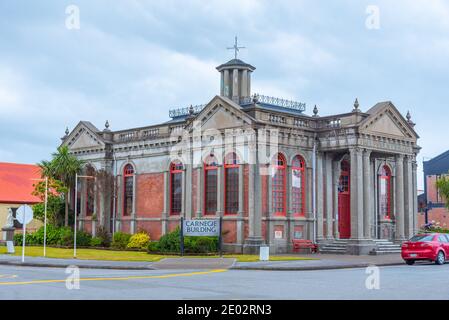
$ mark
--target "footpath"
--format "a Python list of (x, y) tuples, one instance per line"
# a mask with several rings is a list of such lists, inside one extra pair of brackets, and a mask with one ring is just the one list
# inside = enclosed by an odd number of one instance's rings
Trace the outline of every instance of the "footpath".
[(232, 258), (191, 258), (187, 257), (171, 258), (166, 258), (156, 262), (137, 262), (94, 260), (68, 259), (60, 259), (36, 257), (25, 257), (25, 262), (21, 263), (21, 257), (4, 254), (0, 254), (0, 265), (26, 266), (35, 267), (55, 267), (64, 268), (68, 266), (78, 266), (79, 268), (102, 269), (139, 270), (157, 270), (161, 269), (186, 270), (211, 269), (254, 270), (291, 271), (324, 270), (350, 268), (363, 268), (371, 265), (380, 266), (402, 265), (404, 263), (399, 254), (390, 254), (375, 256), (358, 256), (323, 254), (302, 254), (301, 257), (312, 258), (315, 260), (272, 261), (244, 262), (239, 262)]

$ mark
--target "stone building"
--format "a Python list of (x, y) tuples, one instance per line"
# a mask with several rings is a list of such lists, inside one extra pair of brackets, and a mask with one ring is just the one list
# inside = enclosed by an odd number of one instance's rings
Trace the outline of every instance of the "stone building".
[(105, 186), (90, 180), (81, 180), (77, 198), (80, 205), (80, 228), (93, 232), (100, 225), (111, 231), (135, 232), (145, 228), (154, 240), (177, 227), (182, 216), (188, 219), (223, 217), (224, 242), (226, 250), (237, 252), (255, 252), (261, 244), (268, 244), (272, 252), (290, 252), (293, 239), (310, 239), (321, 244), (321, 248), (354, 254), (363, 254), (378, 249), (378, 239), (399, 242), (412, 235), (417, 227), (416, 156), (420, 149), (417, 143), (418, 136), (409, 115), (405, 119), (391, 102), (380, 102), (363, 113), (357, 100), (347, 113), (321, 117), (315, 105), (312, 116), (305, 115), (305, 104), (251, 93), (251, 77), (256, 68), (238, 59), (234, 59), (217, 67), (221, 80), (220, 94), (214, 97), (206, 104), (168, 111), (171, 121), (155, 125), (112, 132), (107, 121), (104, 130), (97, 129), (91, 122), (82, 121), (63, 137), (63, 144), (68, 146), (73, 154), (87, 162), (86, 173), (101, 172), (114, 178)]

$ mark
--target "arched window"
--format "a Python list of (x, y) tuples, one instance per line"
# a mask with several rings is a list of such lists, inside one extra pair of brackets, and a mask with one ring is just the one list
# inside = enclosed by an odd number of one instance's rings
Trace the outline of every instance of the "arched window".
[(132, 214), (133, 207), (134, 189), (134, 169), (132, 165), (131, 164), (127, 164), (124, 169), (124, 182), (123, 205), (123, 214), (124, 216), (128, 216)]
[[(86, 180), (85, 178), (86, 184), (86, 209), (85, 207), (86, 216), (92, 216), (94, 212), (95, 194), (95, 182), (93, 178), (87, 178)], [(86, 170), (86, 175), (89, 177), (93, 177), (95, 174), (95, 169), (91, 166), (89, 164)]]
[(225, 170), (225, 214), (237, 214), (239, 207), (239, 161), (235, 153), (229, 153), (225, 158), (225, 162), (224, 166)]
[(391, 219), (391, 172), (390, 168), (385, 164), (381, 169), (379, 177), (379, 192), (380, 210), (380, 216), (386, 219)]
[(173, 162), (170, 167), (170, 214), (175, 215), (180, 215), (182, 208), (182, 180), (183, 164), (180, 162)]
[(217, 210), (217, 191), (218, 163), (215, 157), (211, 153), (207, 158), (204, 164), (205, 177), (204, 192), (205, 196), (204, 203), (204, 209), (205, 207), (204, 213), (207, 215), (215, 215)]
[(305, 163), (303, 158), (298, 155), (293, 159), (292, 166), (292, 211), (294, 215), (298, 215), (305, 216)]
[(272, 210), (275, 215), (286, 215), (286, 162), (284, 156), (280, 154), (275, 157), (273, 165), (272, 184)]
[(349, 193), (350, 191), (350, 184), (349, 186), (350, 180), (350, 165), (348, 161), (344, 160), (343, 160), (340, 165), (341, 171), (339, 184), (338, 188), (340, 193)]

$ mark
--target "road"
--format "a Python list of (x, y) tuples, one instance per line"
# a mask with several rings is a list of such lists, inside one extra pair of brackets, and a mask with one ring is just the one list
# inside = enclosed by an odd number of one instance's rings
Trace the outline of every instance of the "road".
[(449, 299), (449, 264), (442, 266), (421, 264), (413, 266), (396, 266), (379, 268), (379, 289), (367, 289), (365, 282), (368, 276), (365, 269), (350, 269), (311, 271), (254, 271), (232, 270), (162, 270), (140, 271), (89, 269), (80, 269), (79, 289), (67, 290), (66, 281), (67, 275), (64, 268), (45, 268), (0, 266), (0, 300), (13, 299), (181, 299), (335, 299)]

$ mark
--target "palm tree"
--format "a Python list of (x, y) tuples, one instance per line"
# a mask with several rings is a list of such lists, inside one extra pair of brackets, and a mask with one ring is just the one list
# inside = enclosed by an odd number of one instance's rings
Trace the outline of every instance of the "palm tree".
[(65, 217), (64, 222), (65, 226), (68, 226), (69, 207), (68, 202), (71, 186), (73, 186), (75, 182), (75, 178), (76, 174), (81, 172), (84, 162), (78, 159), (70, 153), (67, 146), (62, 146), (57, 149), (57, 152), (53, 153), (51, 161), (44, 160), (38, 164), (42, 171), (42, 175), (61, 181), (62, 185), (66, 188), (64, 193), (65, 205)]

